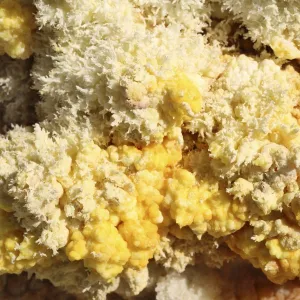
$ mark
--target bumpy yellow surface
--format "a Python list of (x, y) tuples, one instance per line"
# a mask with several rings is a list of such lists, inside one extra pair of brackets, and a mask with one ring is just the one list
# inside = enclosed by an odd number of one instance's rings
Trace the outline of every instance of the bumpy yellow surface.
[(123, 267), (130, 257), (130, 253), (125, 242), (115, 226), (108, 221), (109, 215), (108, 211), (99, 209), (98, 209), (92, 214), (91, 221), (85, 225), (82, 232), (78, 231), (74, 231), (71, 236), (71, 242), (68, 243), (66, 250), (68, 257), (71, 261), (84, 259), (84, 265), (88, 268), (94, 270), (100, 274), (103, 278), (107, 280), (112, 278), (119, 274), (123, 269)]
[[(182, 161), (182, 149), (178, 141), (165, 139), (162, 144), (151, 144), (142, 148), (126, 145), (101, 148), (89, 138), (78, 139), (74, 136), (50, 138), (46, 132), (37, 126), (33, 132), (22, 130), (11, 131), (8, 137), (0, 140), (2, 193), (0, 203), (4, 228), (1, 250), (2, 263), (1, 272), (19, 273), (39, 265), (43, 266), (57, 258), (58, 252), (66, 254), (66, 258), (71, 262), (82, 261), (84, 266), (91, 271), (100, 275), (105, 281), (110, 282), (126, 269), (143, 269), (154, 255), (162, 239), (169, 233), (181, 239), (190, 240), (192, 231), (200, 240), (205, 232), (215, 237), (230, 236), (227, 241), (232, 250), (252, 262), (254, 266), (262, 268), (269, 278), (276, 282), (283, 282), (298, 276), (299, 254), (296, 231), (283, 221), (272, 219), (261, 220), (255, 215), (251, 216), (249, 204), (241, 199), (253, 189), (253, 184), (241, 178), (227, 192), (225, 183), (215, 178), (210, 171), (208, 152), (200, 147), (190, 152)], [(290, 202), (292, 217), (298, 220), (298, 202), (294, 200)], [(275, 138), (288, 145), (296, 145), (296, 139), (284, 140), (279, 131)], [(255, 165), (265, 167), (264, 156), (255, 161)], [(247, 220), (256, 229), (242, 228)], [(288, 116), (285, 123), (295, 124), (295, 119)], [(16, 222), (13, 212), (20, 222)], [(26, 236), (23, 228), (27, 229)]]
[(190, 120), (192, 116), (193, 116), (200, 112), (202, 107), (202, 96), (200, 92), (198, 87), (189, 79), (187, 75), (182, 73), (178, 73), (173, 77), (169, 80), (163, 83), (163, 87), (166, 93), (166, 101), (164, 102), (163, 109), (164, 113), (171, 118), (175, 119), (177, 124), (180, 125), (184, 122), (182, 121)]
[[(206, 232), (218, 237), (238, 230), (245, 223), (236, 214), (231, 199), (211, 176), (209, 183), (206, 179), (198, 180), (196, 175), (181, 166), (182, 150), (177, 141), (165, 140), (163, 144), (147, 146), (141, 149), (131, 146), (109, 146), (105, 151), (90, 140), (78, 142), (74, 144), (74, 140), (59, 139), (53, 140), (43, 131), (37, 128), (34, 133), (24, 132), (20, 135), (12, 136), (12, 140), (2, 140), (0, 148), (10, 147), (12, 156), (8, 156), (3, 152), (1, 177), (6, 177), (13, 169), (6, 169), (8, 161), (20, 164), (26, 160), (27, 166), (23, 172), (12, 173), (10, 178), (17, 186), (7, 190), (7, 196), (1, 198), (1, 205), (9, 211), (18, 207), (20, 215), (16, 215), (25, 227), (36, 219), (41, 221), (35, 223), (35, 230), (28, 226), (29, 234), (40, 236), (38, 243), (21, 241), (22, 251), (20, 255), (26, 258), (19, 266), (3, 264), (2, 272), (19, 272), (40, 263), (39, 256), (30, 256), (35, 247), (41, 247), (43, 255), (51, 260), (51, 256), (57, 257), (58, 251), (62, 249), (70, 261), (83, 261), (85, 267), (99, 274), (105, 281), (111, 281), (126, 268), (142, 269), (147, 265), (157, 249), (162, 237), (176, 228), (176, 234), (189, 239), (192, 231), (186, 230), (188, 225), (199, 238)], [(16, 225), (17, 231), (9, 231), (7, 246), (2, 248), (2, 256), (15, 255), (15, 241), (18, 242), (20, 226)], [(10, 143), (19, 143), (22, 139), (27, 144), (26, 153), (19, 152), (21, 148)], [(20, 205), (13, 202), (5, 201), (11, 197), (16, 197), (21, 200)], [(3, 225), (9, 217), (14, 218), (9, 212), (3, 212)], [(35, 162), (44, 160), (44, 166), (41, 170)], [(26, 204), (22, 206), (22, 197), (26, 197)], [(54, 220), (45, 226), (43, 221)], [(42, 142), (32, 143), (37, 137)], [(53, 199), (49, 206), (48, 198)]]
[(14, 58), (26, 59), (31, 55), (32, 51), (31, 47), (32, 45), (32, 32), (35, 27), (34, 14), (33, 16), (34, 11), (32, 7), (22, 5), (16, 0), (2, 0), (0, 3), (0, 55), (5, 53)]
[(29, 269), (36, 265), (39, 262), (43, 261), (49, 252), (43, 247), (41, 247), (37, 244), (34, 236), (30, 234), (26, 235), (15, 220), (12, 214), (6, 212), (0, 209), (0, 220), (1, 224), (0, 235), (0, 273), (20, 273), (24, 270)]
[(243, 258), (248, 260), (256, 267), (261, 269), (267, 275), (269, 279), (276, 283), (281, 284), (288, 280), (292, 280), (299, 276), (300, 270), (300, 250), (288, 250), (282, 245), (277, 237), (275, 237), (265, 241), (257, 242), (253, 240), (253, 229), (247, 227), (229, 237), (227, 242), (231, 249), (238, 253)]
[[(51, 49), (39, 49), (34, 73), (35, 83), (44, 99), (40, 104), (41, 124), (31, 128), (16, 128), (0, 138), (0, 224), (6, 229), (0, 232), (0, 272), (19, 273), (24, 270), (35, 271), (53, 263), (52, 276), (57, 265), (65, 265), (69, 268), (80, 268), (88, 280), (113, 284), (125, 276), (137, 277), (148, 272), (147, 264), (153, 258), (167, 267), (173, 266), (182, 271), (198, 250), (188, 248), (190, 242), (201, 248), (197, 242), (205, 234), (215, 238), (224, 237), (231, 249), (263, 270), (271, 280), (280, 283), (300, 276), (300, 187), (299, 183), (300, 151), (299, 101), (300, 93), (300, 76), (291, 66), (283, 67), (271, 59), (255, 58), (244, 55), (225, 55), (217, 44), (208, 46), (201, 30), (185, 29), (166, 11), (169, 21), (163, 20), (150, 27), (147, 12), (140, 7), (142, 1), (125, 1), (110, 0), (101, 5), (99, 1), (56, 1), (40, 0), (35, 2), (38, 11), (37, 21), (46, 33), (51, 32)], [(27, 58), (30, 54), (31, 32), (34, 28), (31, 9), (23, 7), (16, 1), (0, 0), (0, 51), (16, 58)], [(277, 38), (268, 41), (279, 58), (299, 58), (299, 51), (295, 40)], [(185, 250), (177, 251), (172, 245), (172, 238), (186, 242)], [(193, 1), (188, 1), (188, 10), (195, 13)], [(100, 143), (104, 140), (116, 144), (105, 147)], [(55, 281), (65, 285), (60, 277)], [(193, 136), (187, 141), (186, 135)]]
[[(203, 119), (213, 115), (215, 119), (210, 121), (217, 133), (206, 133), (210, 137), (203, 141), (194, 137), (190, 142), (181, 140), (176, 130), (160, 144), (152, 144), (142, 147), (127, 145), (100, 147), (89, 134), (81, 129), (77, 133), (63, 132), (51, 137), (48, 132), (38, 126), (31, 129), (16, 128), (0, 139), (0, 206), (3, 211), (3, 224), (11, 217), (17, 229), (5, 233), (1, 250), (3, 260), (1, 272), (20, 272), (60, 260), (81, 264), (92, 273), (111, 283), (114, 279), (128, 270), (143, 270), (161, 246), (162, 241), (172, 235), (188, 241), (193, 234), (199, 239), (206, 233), (216, 238), (231, 236), (227, 241), (232, 250), (262, 269), (272, 281), (281, 282), (299, 276), (299, 233), (296, 225), (299, 221), (299, 193), (298, 176), (295, 169), (299, 167), (299, 146), (300, 136), (299, 125), (294, 113), (299, 87), (298, 76), (290, 67), (283, 74), (279, 67), (270, 61), (260, 63), (244, 56), (228, 59), (228, 67), (212, 87), (210, 99), (204, 104), (199, 90), (185, 74), (178, 74), (172, 79), (163, 81), (160, 88), (166, 93), (160, 109), (180, 126), (186, 122), (187, 126), (203, 126)], [(275, 81), (268, 87), (265, 75), (270, 73)], [(236, 73), (249, 73), (248, 68), (253, 74), (237, 80)], [(232, 86), (243, 91), (232, 93), (227, 86)], [(185, 265), (188, 258), (183, 255), (179, 264)], [(280, 210), (285, 212), (289, 220), (282, 219)], [(242, 228), (248, 221), (252, 229)], [(274, 85), (280, 90), (274, 92)], [(190, 149), (183, 154), (185, 147)], [(13, 263), (16, 256), (18, 263)]]
[(175, 222), (182, 227), (185, 226), (190, 226), (191, 228), (198, 237), (200, 239), (203, 233), (207, 232), (216, 237), (227, 235), (241, 228), (244, 224), (243, 220), (238, 217), (234, 207), (238, 205), (232, 198), (225, 193), (225, 191), (220, 189), (217, 181), (210, 180), (208, 181), (205, 180), (198, 182), (193, 174), (186, 170), (182, 169), (175, 169), (171, 177), (167, 182), (165, 202), (170, 208), (170, 216), (177, 221)]

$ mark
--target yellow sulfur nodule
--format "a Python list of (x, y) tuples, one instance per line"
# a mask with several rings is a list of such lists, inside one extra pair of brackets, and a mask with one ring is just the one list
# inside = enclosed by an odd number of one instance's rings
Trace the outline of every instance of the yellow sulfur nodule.
[(32, 53), (32, 33), (35, 28), (34, 11), (33, 6), (26, 6), (21, 4), (16, 0), (4, 0), (0, 2), (0, 54), (6, 53), (13, 58), (17, 58), (24, 59), (28, 58)]

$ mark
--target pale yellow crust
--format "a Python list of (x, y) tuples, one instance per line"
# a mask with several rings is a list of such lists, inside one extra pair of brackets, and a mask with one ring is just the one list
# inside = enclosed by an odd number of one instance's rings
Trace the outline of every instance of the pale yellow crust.
[(36, 28), (34, 16), (34, 7), (29, 5), (25, 5), (16, 0), (1, 0), (0, 3), (0, 55), (5, 53), (14, 58), (21, 59), (25, 59), (29, 57), (32, 53), (32, 38), (33, 30)]

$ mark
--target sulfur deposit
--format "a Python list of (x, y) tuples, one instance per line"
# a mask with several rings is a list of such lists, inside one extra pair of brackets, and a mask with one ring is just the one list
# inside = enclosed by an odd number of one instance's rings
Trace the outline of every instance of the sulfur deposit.
[[(300, 110), (300, 78), (298, 62), (300, 58), (300, 5), (299, 1), (269, 0), (265, 1), (195, 0), (88, 0), (0, 0), (0, 102), (0, 218), (0, 274), (27, 272), (43, 279), (48, 279), (56, 286), (87, 299), (105, 299), (107, 294), (115, 292), (126, 299), (155, 289), (158, 300), (176, 299), (178, 286), (186, 299), (223, 299), (226, 284), (220, 284), (219, 272), (203, 266), (219, 268), (231, 260), (242, 258), (263, 271), (271, 282), (281, 284), (300, 277)], [(244, 52), (239, 38), (252, 47)], [(227, 290), (228, 297), (235, 299), (233, 293)], [(38, 102), (32, 89), (41, 96)], [(33, 53), (33, 61), (25, 60)]]

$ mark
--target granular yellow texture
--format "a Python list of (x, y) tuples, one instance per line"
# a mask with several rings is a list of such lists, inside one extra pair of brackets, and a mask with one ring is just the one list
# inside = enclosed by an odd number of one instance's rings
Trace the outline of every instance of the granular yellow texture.
[[(299, 58), (299, 1), (265, 0), (216, 1), (180, 0), (151, 1), (137, 0), (35, 0), (36, 18), (40, 31), (35, 47), (36, 56), (32, 73), (34, 86), (43, 98), (36, 107), (39, 123), (28, 128), (15, 127), (0, 138), (0, 195), (1, 223), (6, 229), (0, 237), (1, 272), (31, 272), (69, 290), (84, 294), (90, 299), (105, 299), (106, 294), (117, 289), (138, 293), (146, 287), (151, 271), (151, 260), (168, 268), (183, 272), (186, 266), (196, 262), (195, 254), (204, 253), (210, 264), (220, 266), (228, 257), (227, 253), (219, 258), (214, 249), (225, 240), (233, 251), (263, 270), (270, 279), (280, 283), (300, 276), (300, 180), (300, 125), (299, 118), (300, 78), (293, 65), (280, 65), (283, 60)], [(7, 53), (13, 57), (24, 58), (30, 54), (31, 32), (34, 28), (32, 10), (20, 4), (15, 1), (0, 1), (0, 37), (1, 53)], [(220, 16), (231, 24), (232, 18), (244, 24), (256, 47), (269, 44), (275, 55), (262, 50), (260, 56), (238, 54), (238, 47), (225, 48), (206, 34)], [(233, 41), (240, 32), (235, 30)], [(133, 294), (124, 292), (127, 299)]]
[(276, 237), (259, 242), (253, 240), (253, 230), (249, 227), (245, 227), (240, 231), (230, 236), (227, 242), (231, 249), (240, 255), (244, 259), (249, 261), (257, 268), (261, 268), (264, 273), (266, 274), (269, 279), (276, 283), (281, 284), (288, 280), (292, 280), (299, 276), (300, 270), (300, 249), (289, 250), (283, 246), (279, 239)]
[(0, 3), (0, 55), (5, 53), (14, 58), (25, 59), (29, 57), (32, 53), (32, 33), (35, 28), (34, 11), (33, 7), (27, 5), (23, 5), (16, 0), (2, 0)]
[[(13, 212), (21, 224), (16, 223), (17, 229), (26, 228), (28, 234), (36, 239), (21, 245), (29, 256), (32, 245), (46, 249), (45, 256), (50, 259), (60, 258), (62, 249), (70, 262), (82, 261), (86, 268), (99, 275), (103, 280), (110, 282), (128, 268), (143, 269), (154, 256), (160, 242), (169, 232), (189, 241), (193, 231), (199, 239), (206, 232), (217, 237), (227, 235), (241, 228), (245, 221), (236, 215), (235, 202), (231, 198), (209, 173), (207, 178), (197, 179), (196, 175), (182, 166), (182, 150), (177, 141), (167, 139), (160, 145), (151, 144), (140, 149), (134, 146), (125, 145), (117, 147), (112, 145), (105, 149), (100, 147), (87, 137), (68, 136), (51, 138), (48, 133), (37, 126), (33, 132), (18, 129), (10, 132), (10, 138), (0, 139), (2, 196), (0, 203), (2, 209), (7, 211), (6, 216)], [(9, 236), (8, 245), (3, 251), (10, 251), (14, 254), (14, 244), (19, 238), (18, 232), (12, 231)], [(10, 266), (4, 267), (3, 272), (15, 272)], [(27, 270), (29, 266), (25, 264), (21, 270)], [(39, 260), (28, 261), (39, 264)]]
[(33, 267), (39, 262), (41, 263), (44, 259), (49, 253), (45, 248), (38, 245), (35, 238), (32, 234), (24, 234), (24, 230), (21, 229), (11, 213), (8, 213), (0, 209), (0, 219), (1, 223), (0, 236), (0, 274), (9, 273), (16, 273), (18, 274)]
[[(102, 217), (102, 212), (98, 209), (93, 215), (91, 221), (84, 228), (82, 232), (78, 231), (74, 231), (71, 236), (71, 240), (66, 247), (66, 252), (68, 257), (71, 261), (84, 259), (84, 265), (88, 268), (97, 272), (106, 280), (110, 280), (123, 271), (123, 267), (130, 257), (130, 253), (124, 240), (123, 240), (116, 227)], [(108, 211), (106, 215), (108, 219)]]

